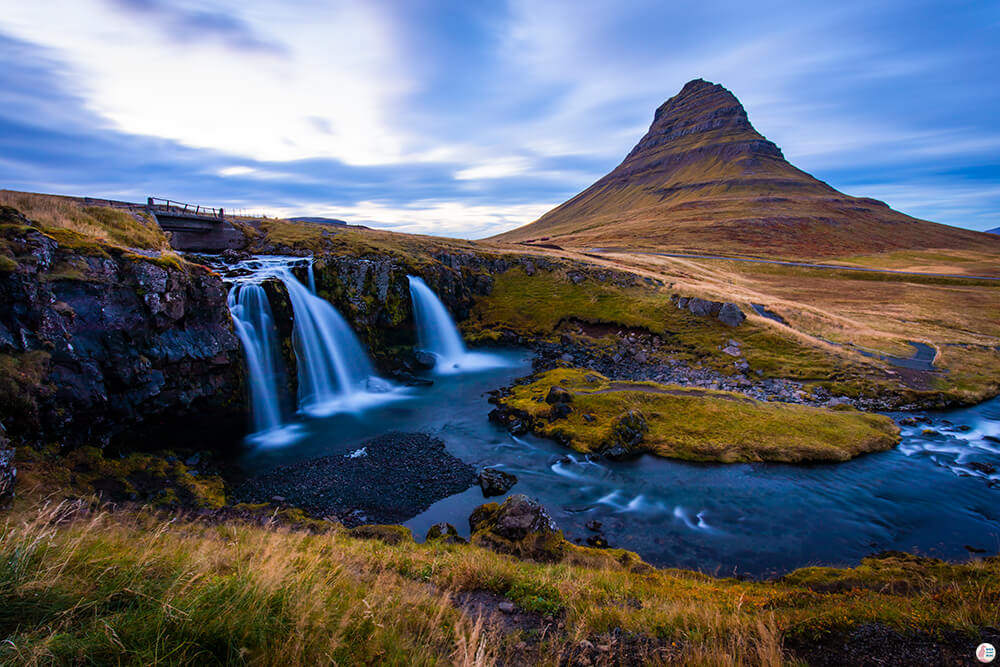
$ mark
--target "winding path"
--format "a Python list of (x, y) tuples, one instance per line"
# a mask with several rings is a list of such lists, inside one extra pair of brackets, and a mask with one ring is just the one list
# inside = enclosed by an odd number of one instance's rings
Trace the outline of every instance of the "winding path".
[(676, 258), (720, 260), (811, 268), (857, 271), (862, 272), (924, 276), (947, 278), (1000, 281), (1000, 277), (962, 274), (948, 274), (871, 268), (843, 265), (800, 262), (795, 261), (732, 257), (728, 256), (642, 251), (614, 248), (590, 248), (587, 252), (596, 253), (611, 253), (651, 255)]

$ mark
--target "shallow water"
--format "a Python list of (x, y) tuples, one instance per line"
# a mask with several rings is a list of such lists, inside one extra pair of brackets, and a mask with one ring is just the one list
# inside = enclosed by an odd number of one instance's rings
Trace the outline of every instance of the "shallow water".
[[(1000, 547), (1000, 487), (1000, 477), (975, 464), (1000, 465), (1000, 434), (1000, 398), (972, 408), (925, 415), (929, 422), (903, 427), (903, 445), (893, 450), (831, 465), (735, 464), (691, 464), (644, 456), (630, 462), (591, 461), (554, 443), (531, 436), (514, 437), (487, 421), (487, 392), (530, 372), (529, 357), (520, 351), (501, 354), (507, 366), (462, 374), (433, 376), (433, 387), (400, 389), (392, 401), (359, 412), (303, 421), (300, 440), (285, 447), (252, 449), (240, 461), (248, 473), (264, 472), (278, 465), (329, 454), (348, 454), (369, 437), (392, 430), (426, 432), (443, 439), (452, 453), (475, 466), (497, 466), (517, 475), (519, 481), (511, 491), (540, 498), (570, 540), (591, 535), (584, 525), (592, 519), (600, 521), (611, 545), (634, 550), (655, 565), (690, 568), (718, 574), (772, 575), (810, 564), (848, 565), (873, 552), (890, 548), (950, 559), (967, 558), (966, 545), (996, 553)], [(441, 501), (407, 523), (420, 540), (432, 523), (446, 520), (468, 535), (467, 515), (485, 499), (477, 486)]]

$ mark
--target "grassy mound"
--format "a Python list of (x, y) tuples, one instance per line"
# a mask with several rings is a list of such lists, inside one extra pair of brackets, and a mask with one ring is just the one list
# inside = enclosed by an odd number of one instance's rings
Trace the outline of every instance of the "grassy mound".
[(161, 251), (170, 249), (166, 237), (153, 218), (143, 211), (132, 211), (104, 206), (86, 206), (71, 198), (66, 197), (0, 190), (0, 206), (10, 206), (18, 210), (66, 247), (89, 246), (95, 242), (119, 247)]
[[(501, 405), (528, 415), (534, 432), (560, 440), (582, 452), (598, 451), (621, 442), (616, 429), (622, 415), (634, 411), (643, 417), (649, 429), (635, 447), (664, 457), (702, 461), (778, 461), (782, 462), (843, 461), (865, 453), (889, 449), (898, 442), (898, 427), (887, 417), (850, 410), (836, 410), (780, 403), (763, 403), (729, 392), (674, 387), (648, 382), (612, 382), (598, 373), (576, 369), (556, 369), (540, 375), (533, 383), (514, 387), (511, 394), (498, 400)], [(552, 419), (555, 407), (544, 400), (554, 386), (569, 391), (571, 412), (565, 417)]]

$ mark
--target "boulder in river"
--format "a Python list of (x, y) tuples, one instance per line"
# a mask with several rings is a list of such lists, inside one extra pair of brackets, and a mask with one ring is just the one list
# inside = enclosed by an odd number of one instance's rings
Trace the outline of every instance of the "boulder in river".
[(516, 476), (507, 472), (493, 468), (485, 468), (478, 474), (478, 481), (481, 487), (484, 497), (498, 496), (507, 493), (518, 481)]
[(436, 365), (437, 357), (432, 353), (421, 350), (414, 351), (414, 360), (417, 366), (426, 369), (431, 369)]

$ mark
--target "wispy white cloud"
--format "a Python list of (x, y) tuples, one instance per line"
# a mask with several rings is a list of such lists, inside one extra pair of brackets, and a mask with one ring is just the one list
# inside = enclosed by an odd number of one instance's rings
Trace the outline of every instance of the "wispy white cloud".
[[(412, 83), (377, 11), (364, 3), (257, 6), (234, 1), (213, 3), (212, 16), (237, 16), (241, 30), (252, 31), (258, 41), (284, 45), (279, 54), (270, 49), (234, 49), (230, 41), (193, 40), (179, 47), (176, 26), (166, 35), (156, 30), (157, 16), (121, 10), (121, 4), (90, 0), (55, 0), (9, 4), (0, 17), (0, 31), (47, 48), (71, 67), (70, 75), (90, 109), (123, 132), (169, 138), (190, 146), (223, 151), (260, 160), (285, 160), (326, 157), (363, 165), (400, 161), (413, 139), (389, 120)], [(131, 3), (159, 8), (167, 3)]]

